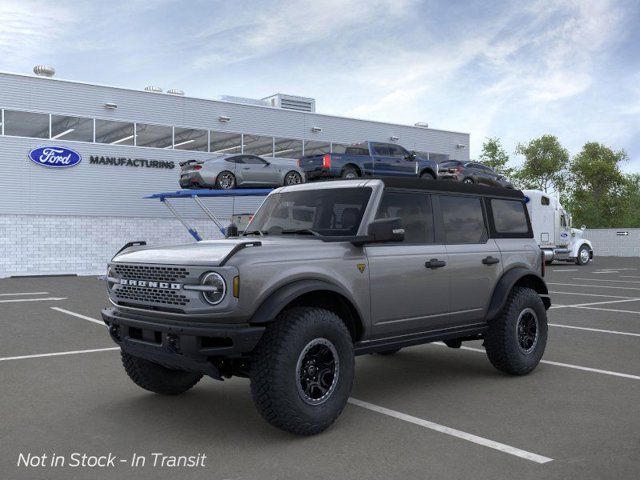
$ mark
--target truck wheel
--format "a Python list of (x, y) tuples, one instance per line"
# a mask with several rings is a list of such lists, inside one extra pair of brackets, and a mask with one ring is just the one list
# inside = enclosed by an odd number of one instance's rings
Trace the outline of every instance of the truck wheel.
[(216, 177), (215, 186), (219, 189), (226, 190), (235, 188), (236, 184), (236, 180), (234, 175), (228, 171), (223, 171)]
[(590, 260), (590, 251), (587, 245), (582, 245), (579, 250), (575, 262), (578, 265), (586, 265)]
[(302, 435), (313, 435), (321, 432), (331, 425), (343, 410), (351, 390), (354, 373), (354, 357), (352, 340), (349, 331), (338, 316), (327, 310), (311, 307), (295, 307), (281, 312), (272, 324), (268, 326), (253, 355), (250, 373), (252, 395), (258, 411), (271, 424), (283, 430)]
[(202, 378), (201, 374), (196, 373), (170, 369), (150, 361), (129, 354), (121, 350), (122, 362), (125, 370), (131, 380), (136, 384), (142, 388), (155, 393), (166, 395), (177, 395), (185, 392), (194, 386)]
[(532, 288), (515, 287), (511, 292), (503, 310), (500, 316), (491, 322), (485, 336), (485, 347), (488, 358), (496, 369), (514, 375), (523, 375), (532, 371), (538, 364), (545, 350), (547, 339), (547, 316), (543, 303), (538, 294)]
[(341, 178), (346, 179), (355, 179), (359, 178), (359, 176), (358, 172), (355, 168), (348, 166), (347, 166), (342, 170), (341, 177)]
[(432, 173), (428, 172), (425, 172), (420, 175), (420, 178), (428, 180), (435, 180), (436, 178)]

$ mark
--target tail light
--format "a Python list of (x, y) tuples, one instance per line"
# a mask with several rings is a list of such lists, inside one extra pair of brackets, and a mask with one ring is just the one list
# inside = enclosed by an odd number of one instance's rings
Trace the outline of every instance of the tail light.
[(331, 155), (329, 154), (325, 154), (323, 157), (323, 168), (327, 168), (327, 169), (331, 167)]
[(199, 170), (203, 167), (200, 165), (196, 165), (192, 168), (195, 170)]

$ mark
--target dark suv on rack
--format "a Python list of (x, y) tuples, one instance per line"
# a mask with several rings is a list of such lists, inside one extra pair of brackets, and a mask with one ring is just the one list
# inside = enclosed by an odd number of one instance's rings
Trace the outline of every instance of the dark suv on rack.
[(176, 395), (191, 389), (205, 375), (219, 380), (233, 376), (249, 377), (254, 402), (265, 420), (282, 429), (304, 435), (319, 433), (335, 421), (348, 400), (354, 375), (354, 356), (369, 353), (393, 354), (402, 348), (440, 340), (454, 349), (466, 341), (483, 340), (488, 358), (497, 369), (512, 375), (528, 374), (539, 364), (547, 341), (548, 290), (543, 279), (544, 261), (534, 238), (522, 191), (419, 179), (360, 179), (281, 187), (270, 193), (240, 237), (167, 247), (131, 246), (118, 253), (108, 265), (107, 284), (112, 307), (101, 312), (112, 338), (121, 348), (125, 371), (138, 386), (159, 394)]
[(439, 164), (438, 179), (451, 180), (469, 184), (482, 184), (495, 187), (514, 188), (513, 184), (503, 175), (499, 174), (489, 167), (478, 162), (471, 161), (445, 160)]

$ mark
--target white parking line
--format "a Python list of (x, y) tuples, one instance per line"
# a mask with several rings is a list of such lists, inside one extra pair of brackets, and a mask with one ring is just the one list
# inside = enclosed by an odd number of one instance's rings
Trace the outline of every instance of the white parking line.
[(64, 297), (48, 297), (44, 298), (22, 299), (8, 299), (0, 300), (0, 303), (9, 303), (26, 302), (47, 301), (56, 301), (65, 300), (68, 298)]
[(601, 294), (589, 293), (568, 292), (550, 291), (549, 291), (549, 294), (564, 294), (568, 295), (585, 296), (599, 297), (614, 298), (618, 298), (622, 299), (627, 298), (637, 298), (635, 297), (624, 296), (610, 295)]
[(623, 332), (617, 331), (599, 329), (593, 328), (573, 326), (569, 325), (565, 325), (549, 323), (548, 325), (550, 326), (562, 328), (573, 329), (593, 332), (613, 334), (619, 335), (640, 337), (640, 333)]
[(569, 308), (573, 307), (574, 308), (585, 307), (589, 306), (606, 304), (615, 303), (620, 303), (629, 302), (640, 301), (640, 298), (627, 298), (627, 299), (596, 302), (579, 304), (567, 305), (555, 305), (549, 308), (551, 309), (562, 308)]
[(640, 279), (640, 276), (624, 275), (620, 275), (620, 278), (635, 278)]
[(35, 295), (47, 295), (50, 293), (48, 292), (21, 292), (17, 293), (1, 293), (0, 296), (16, 296)]
[(595, 285), (575, 284), (561, 283), (547, 282), (548, 285), (572, 286), (578, 287), (607, 288), (622, 290), (640, 290), (640, 288), (605, 285)]
[(90, 322), (98, 324), (106, 328), (106, 324), (104, 322), (97, 319), (80, 314), (67, 310), (57, 307), (49, 307), (52, 309), (56, 311), (70, 315), (79, 318), (83, 319)]
[(21, 356), (8, 357), (0, 358), (0, 361), (7, 361), (28, 359), (59, 356), (92, 353), (119, 350), (119, 347), (108, 347), (110, 348), (93, 349), (73, 351), (59, 352), (42, 354), (38, 354)]
[(612, 270), (608, 271), (596, 271), (592, 273), (594, 274), (608, 274), (619, 273), (619, 271), (617, 270)]
[(512, 455), (541, 464), (551, 462), (553, 459), (523, 450), (501, 443), (448, 427), (426, 420), (383, 407), (350, 397), (347, 401), (351, 404), (385, 415), (426, 428), (458, 438)]
[(602, 311), (618, 313), (639, 314), (640, 314), (640, 312), (631, 310), (612, 309), (586, 306), (579, 306), (574, 308)]
[(626, 280), (619, 280), (603, 279), (597, 278), (599, 279), (582, 278), (576, 277), (571, 278), (574, 280), (601, 281), (599, 282), (625, 283), (637, 284), (640, 283), (640, 281)]
[[(541, 360), (540, 363), (563, 367), (578, 370), (590, 372), (631, 379), (636, 380), (640, 380), (640, 376), (636, 375), (604, 370), (564, 363), (546, 360)], [(460, 349), (482, 353), (486, 353), (484, 349), (475, 348), (462, 346)], [(446, 346), (444, 343), (434, 342), (436, 345)]]
[(581, 270), (579, 269), (569, 269), (553, 268), (555, 269), (550, 269), (551, 272), (560, 272), (564, 273), (565, 272), (573, 272)]

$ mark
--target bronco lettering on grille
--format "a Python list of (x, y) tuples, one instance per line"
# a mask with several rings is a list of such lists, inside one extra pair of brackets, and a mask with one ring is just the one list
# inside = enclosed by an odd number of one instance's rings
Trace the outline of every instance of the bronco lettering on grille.
[(180, 290), (182, 287), (182, 285), (178, 283), (173, 283), (150, 281), (139, 280), (127, 279), (120, 279), (120, 284), (125, 285), (143, 287), (176, 290)]

